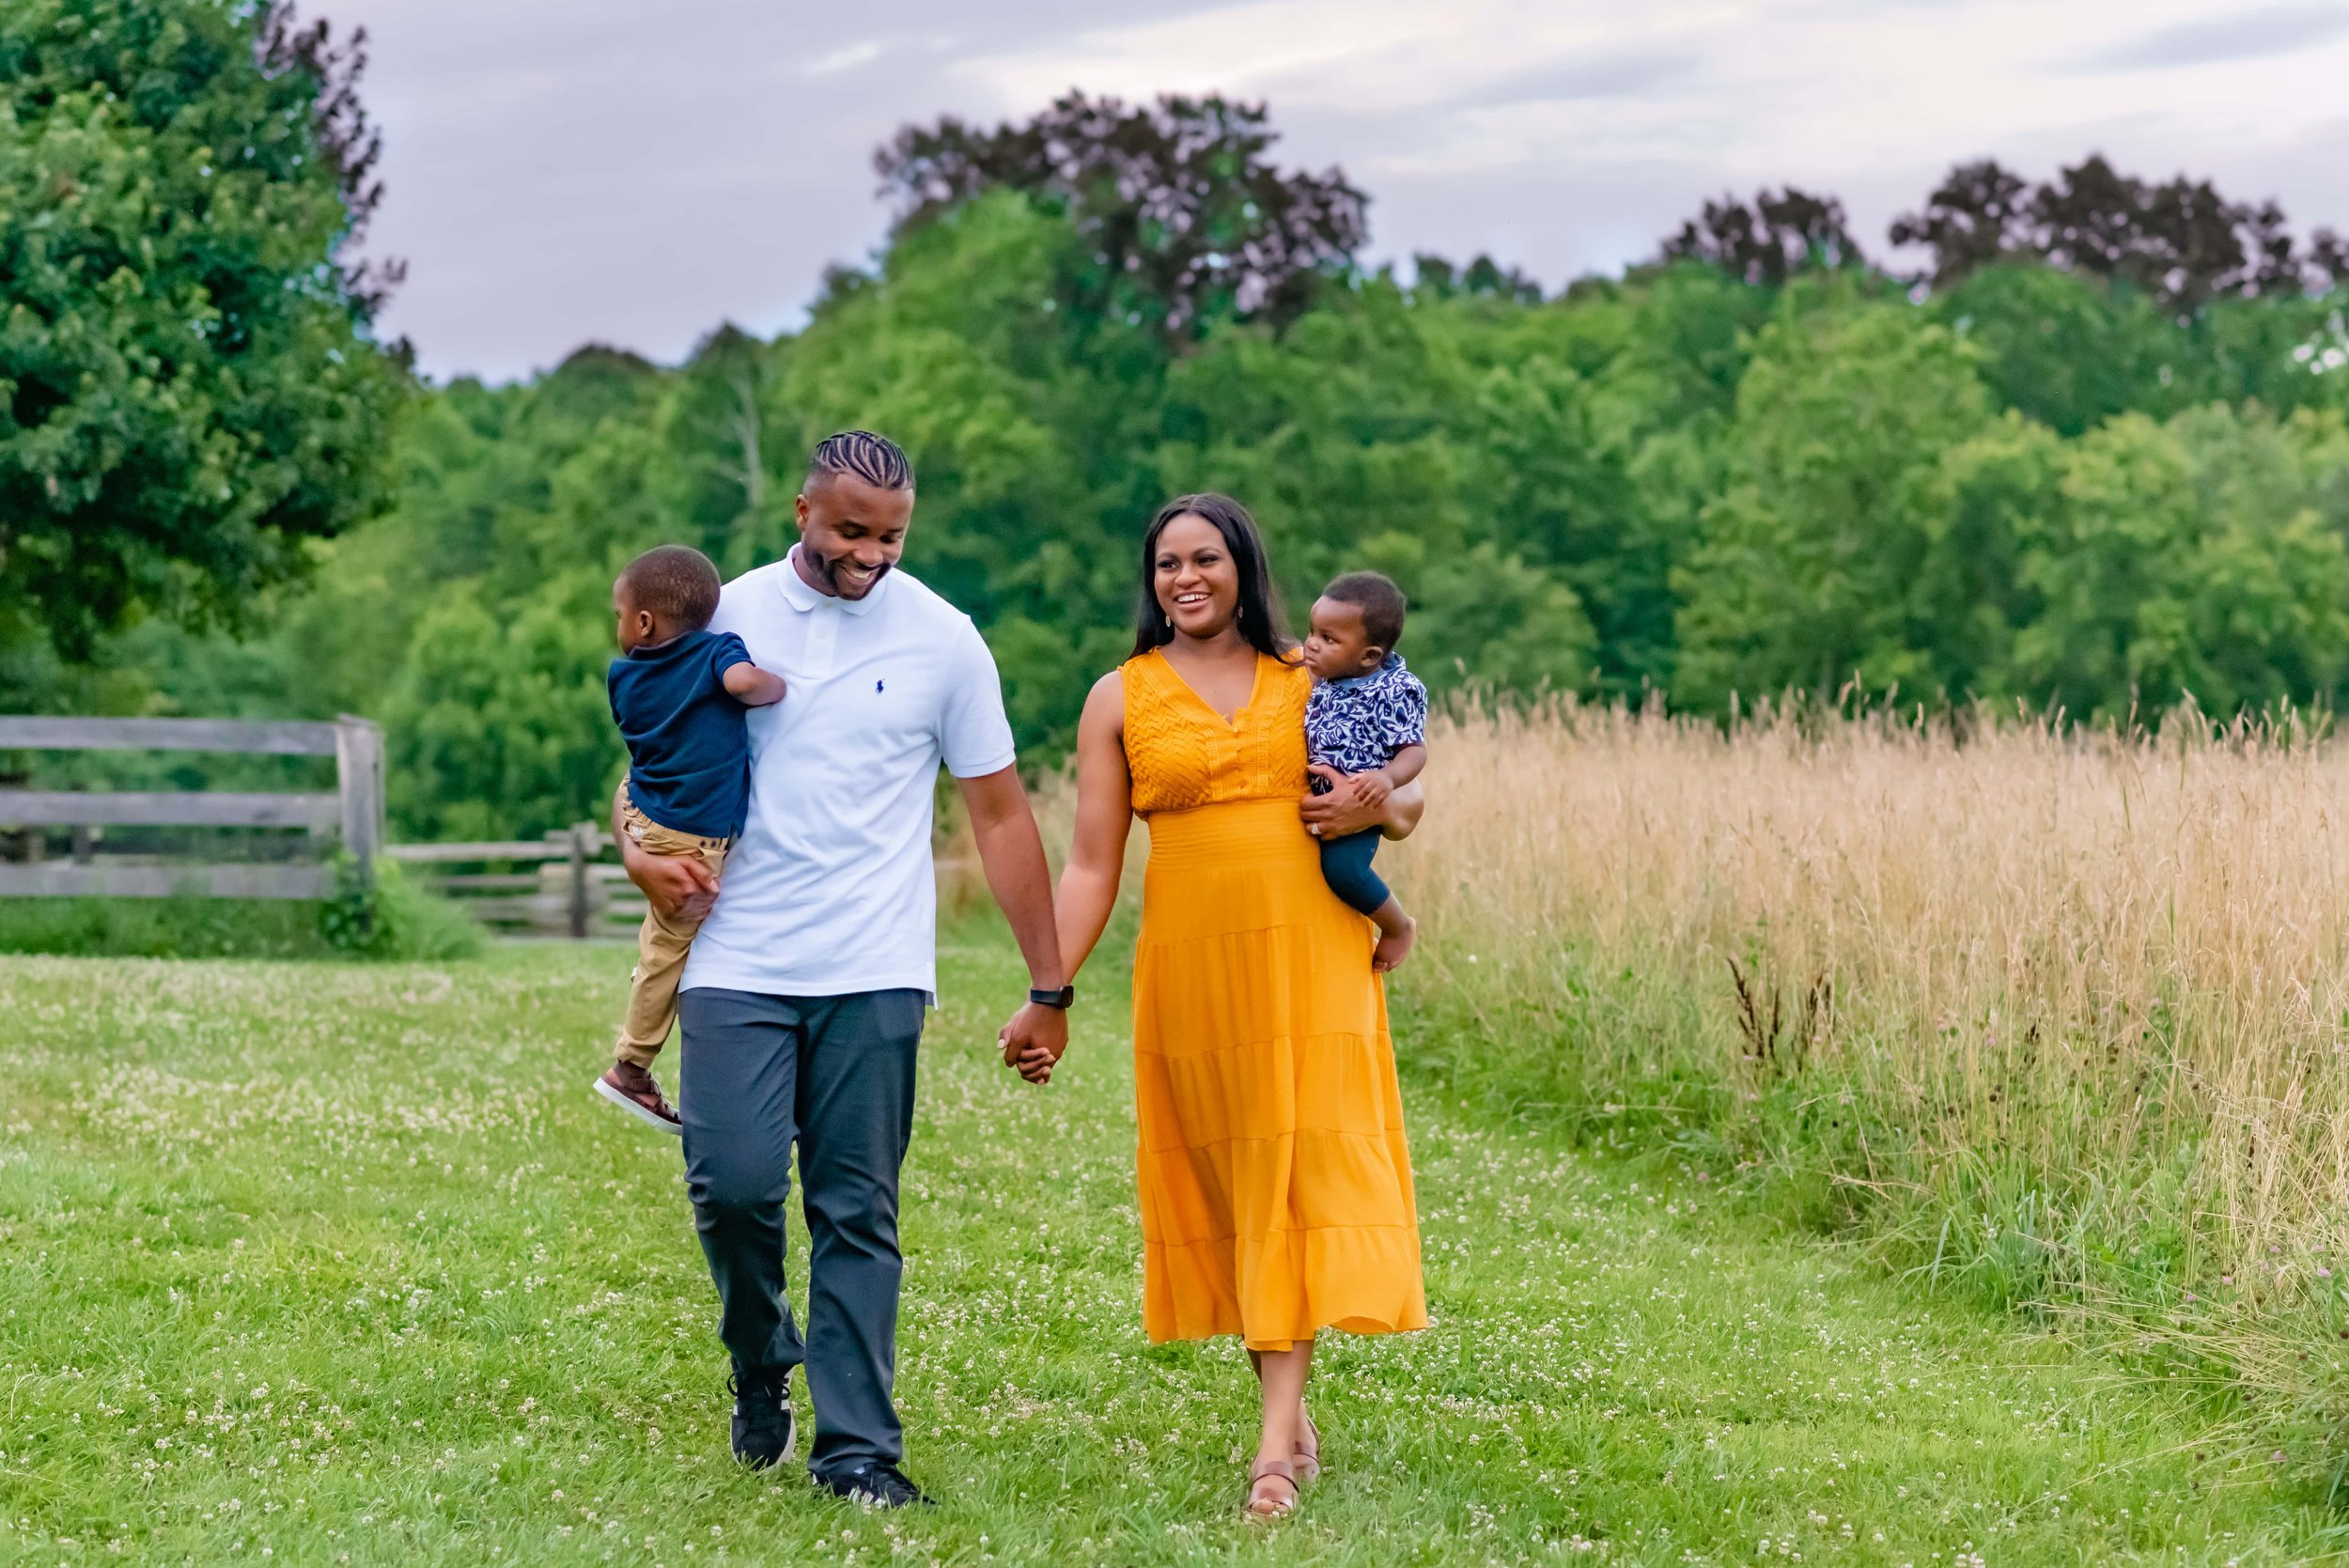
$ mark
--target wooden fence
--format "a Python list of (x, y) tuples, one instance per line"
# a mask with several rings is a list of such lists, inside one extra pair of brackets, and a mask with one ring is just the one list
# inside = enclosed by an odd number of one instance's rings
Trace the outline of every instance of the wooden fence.
[(391, 845), (384, 851), (392, 859), (417, 868), (413, 880), (455, 901), (487, 925), (582, 939), (624, 933), (641, 922), (646, 907), (616, 861), (603, 859), (616, 849), (609, 833), (595, 823), (585, 822), (547, 833), (542, 840)]
[[(348, 849), (364, 877), (381, 855), (413, 867), (413, 880), (456, 901), (487, 925), (580, 939), (624, 934), (641, 921), (646, 906), (619, 865), (607, 830), (586, 821), (535, 840), (427, 844), (387, 844), (383, 822), (383, 749), (378, 726), (359, 717), (316, 722), (0, 716), (0, 751), (161, 751), (334, 757), (338, 787), (333, 792), (0, 790), (0, 829), (20, 830), (25, 859), (0, 862), (0, 896), (220, 897), (316, 900), (333, 893), (332, 850)], [(260, 861), (193, 863), (158, 854), (111, 852), (101, 840), (105, 829), (171, 827), (282, 830), (306, 834), (306, 858), (300, 862)], [(941, 859), (941, 899), (957, 908), (978, 884), (975, 862)], [(70, 857), (58, 862), (44, 854), (48, 830), (70, 830)]]
[[(336, 846), (350, 853), (364, 877), (383, 846), (383, 752), (380, 730), (370, 721), (348, 716), (330, 722), (0, 716), (0, 751), (157, 751), (334, 757), (338, 785), (334, 792), (127, 791), (0, 789), (0, 827), (23, 831), (23, 861), (0, 864), (0, 895), (152, 897), (181, 895), (312, 900), (328, 896), (334, 886), (328, 852)], [(301, 831), (307, 838), (305, 861), (177, 863), (163, 855), (106, 853), (101, 839), (106, 828), (237, 828)], [(47, 829), (68, 828), (72, 848), (64, 862), (46, 858)]]

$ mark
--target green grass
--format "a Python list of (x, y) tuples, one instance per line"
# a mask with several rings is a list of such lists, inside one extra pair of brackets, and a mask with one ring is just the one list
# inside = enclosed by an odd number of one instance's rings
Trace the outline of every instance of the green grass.
[(1824, 1561), (1890, 1564), (2304, 1561), (2327, 1550), (2333, 1518), (2200, 1437), (2213, 1418), (2183, 1396), (1972, 1306), (1937, 1300), (1814, 1242), (1778, 1234), (1661, 1157), (1628, 1164), (1465, 1110), (1420, 1081), (1409, 1094), (1435, 1327), (1412, 1337), (1330, 1340), (1314, 1389), (1331, 1469), (1296, 1519), (1268, 1529), (1238, 1519), (1252, 1389), (1237, 1345), (1149, 1347), (1141, 1337), (1128, 1069), (1118, 1006), (1093, 985), (1073, 1057), (1050, 1090), (1023, 1087), (991, 1058), (992, 1025), (1021, 984), (1000, 932), (974, 924), (950, 939), (907, 1186), (908, 1277), (898, 1383), (915, 1477), (946, 1499), (936, 1513), (879, 1517), (729, 1464), (712, 1296), (692, 1232), (676, 1147), (588, 1094), (629, 967), (619, 948), (509, 947), (460, 964), (396, 966), (23, 958), (0, 961), (0, 1002), (10, 1020), (0, 1155), (0, 1560), (400, 1563), (1455, 1563)]
[(328, 956), (332, 951), (320, 932), (318, 907), (309, 902), (187, 896), (159, 899), (78, 897), (0, 898), (0, 953), (188, 958), (226, 956), (285, 958)]
[(214, 898), (191, 894), (165, 898), (0, 897), (0, 954), (174, 958), (319, 958), (451, 959), (475, 956), (484, 945), (484, 931), (460, 907), (410, 884), (397, 862), (381, 862), (378, 887), (371, 899), (350, 891), (327, 901)]

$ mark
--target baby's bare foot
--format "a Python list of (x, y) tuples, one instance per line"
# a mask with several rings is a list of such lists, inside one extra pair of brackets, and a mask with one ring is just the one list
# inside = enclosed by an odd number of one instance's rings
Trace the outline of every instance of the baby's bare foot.
[(1381, 936), (1374, 948), (1373, 968), (1375, 973), (1387, 973), (1397, 968), (1408, 955), (1416, 940), (1417, 924), (1414, 918), (1405, 916), (1402, 930)]

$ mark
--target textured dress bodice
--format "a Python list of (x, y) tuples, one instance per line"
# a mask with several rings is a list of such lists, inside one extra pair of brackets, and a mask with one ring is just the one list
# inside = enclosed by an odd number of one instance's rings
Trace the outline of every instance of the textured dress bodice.
[(1133, 811), (1143, 815), (1241, 800), (1299, 799), (1308, 783), (1304, 716), (1313, 680), (1305, 667), (1259, 655), (1252, 695), (1229, 722), (1186, 683), (1160, 650), (1133, 659), (1123, 666), (1125, 749), (1131, 779)]

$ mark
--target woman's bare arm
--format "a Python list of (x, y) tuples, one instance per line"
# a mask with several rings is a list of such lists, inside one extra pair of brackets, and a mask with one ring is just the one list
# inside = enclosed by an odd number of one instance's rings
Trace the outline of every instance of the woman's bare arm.
[[(1113, 910), (1121, 879), (1125, 846), (1131, 819), (1130, 779), (1122, 741), (1123, 696), (1122, 676), (1114, 671), (1096, 682), (1081, 716), (1076, 751), (1078, 787), (1077, 819), (1068, 860), (1059, 883), (1053, 908), (1064, 974), (1071, 985), (1101, 936)], [(1001, 1036), (1005, 1063), (1032, 1083), (1048, 1083), (1061, 1051), (1032, 1043), (1023, 1047), (1009, 1025)]]
[(1115, 906), (1131, 820), (1131, 780), (1123, 743), (1124, 692), (1121, 674), (1113, 671), (1100, 678), (1090, 691), (1081, 717), (1076, 748), (1078, 798), (1075, 831), (1055, 900), (1064, 970), (1072, 981), (1098, 941)]

